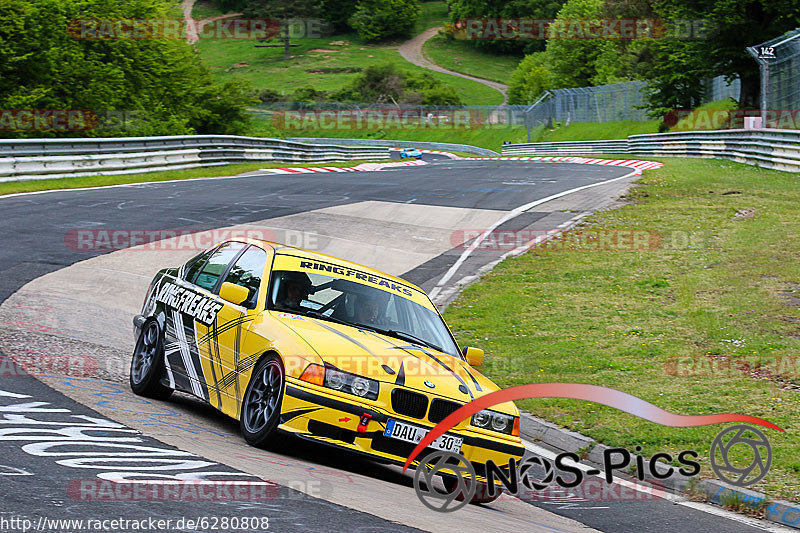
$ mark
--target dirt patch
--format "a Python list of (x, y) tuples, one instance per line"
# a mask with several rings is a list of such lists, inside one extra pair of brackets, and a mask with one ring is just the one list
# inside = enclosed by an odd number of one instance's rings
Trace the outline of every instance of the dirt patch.
[(741, 220), (754, 218), (756, 211), (755, 209), (738, 209), (734, 215), (734, 220)]
[(250, 64), (246, 62), (239, 62), (241, 63), (236, 63), (225, 69), (226, 72), (228, 72), (232, 70), (232, 69), (248, 67), (250, 66)]
[(780, 294), (784, 299), (787, 305), (795, 307), (800, 307), (800, 286), (795, 285), (791, 285), (788, 289), (780, 292)]
[(348, 42), (344, 41), (332, 41), (328, 44), (334, 46), (344, 46), (349, 44)]
[(342, 51), (340, 50), (339, 50), (319, 48), (317, 49), (312, 49), (308, 51), (311, 53), (334, 53)]

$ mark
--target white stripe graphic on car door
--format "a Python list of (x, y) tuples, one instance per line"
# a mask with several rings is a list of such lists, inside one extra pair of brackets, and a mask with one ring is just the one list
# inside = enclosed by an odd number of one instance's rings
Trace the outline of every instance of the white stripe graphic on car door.
[[(199, 346), (197, 327), (197, 320), (192, 319), (194, 342), (196, 353), (200, 362), (200, 368), (199, 370), (202, 375), (202, 383), (206, 385), (208, 397), (209, 402), (210, 400), (211, 391), (208, 388), (208, 380), (206, 379), (202, 363), (202, 355)], [(213, 360), (210, 362), (213, 369)], [(201, 392), (201, 397), (205, 398)], [(213, 385), (217, 386), (217, 382)], [(221, 407), (221, 400), (219, 404)]]
[(185, 327), (180, 314), (177, 310), (173, 310), (173, 319), (175, 323), (175, 328), (181, 355), (185, 368), (190, 379), (191, 387), (194, 394), (200, 398), (204, 398), (196, 369), (191, 358), (190, 349), (186, 337)]
[(171, 366), (169, 362), (168, 354), (165, 347), (164, 358), (165, 368), (169, 382), (169, 387), (175, 390), (175, 384), (174, 375)]

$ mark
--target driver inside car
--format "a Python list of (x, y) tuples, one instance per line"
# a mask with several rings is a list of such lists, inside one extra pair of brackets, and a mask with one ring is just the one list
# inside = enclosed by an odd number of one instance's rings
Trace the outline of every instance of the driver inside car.
[(360, 323), (369, 324), (382, 324), (386, 321), (380, 316), (380, 310), (378, 302), (374, 298), (366, 297), (362, 297), (359, 301), (356, 312), (356, 321)]
[(293, 310), (299, 310), (302, 308), (301, 304), (309, 295), (312, 283), (308, 276), (304, 273), (298, 272), (284, 272), (280, 281), (279, 294), (276, 300), (276, 306), (284, 309)]

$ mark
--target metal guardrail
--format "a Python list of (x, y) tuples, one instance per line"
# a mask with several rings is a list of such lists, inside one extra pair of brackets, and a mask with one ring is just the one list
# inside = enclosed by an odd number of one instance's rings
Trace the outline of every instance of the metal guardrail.
[(160, 137), (0, 140), (0, 181), (60, 178), (75, 176), (110, 175), (222, 165), (245, 162), (272, 161), (295, 163), (312, 163), (347, 161), (357, 159), (387, 159), (391, 157), (388, 149), (376, 146), (350, 147), (335, 145), (319, 145), (276, 139), (251, 137), (202, 135)]
[(301, 138), (292, 138), (293, 141), (323, 144), (367, 145), (392, 147), (396, 148), (413, 147), (417, 148), (444, 151), (458, 151), (486, 157), (499, 156), (497, 152), (487, 149), (469, 145), (437, 142), (425, 142), (392, 140), (358, 139), (322, 138)]
[(593, 141), (574, 141), (543, 143), (512, 144), (503, 147), (503, 155), (515, 156), (522, 155), (561, 155), (610, 154), (631, 154), (639, 156), (667, 156), (721, 158), (774, 169), (792, 172), (800, 172), (800, 131), (792, 130), (763, 129), (759, 130), (734, 130), (700, 131), (634, 135), (624, 139)]
[(629, 147), (627, 138), (619, 140), (581, 141), (548, 142), (538, 143), (513, 144), (504, 146), (502, 152), (503, 155), (567, 155), (601, 153), (626, 153)]

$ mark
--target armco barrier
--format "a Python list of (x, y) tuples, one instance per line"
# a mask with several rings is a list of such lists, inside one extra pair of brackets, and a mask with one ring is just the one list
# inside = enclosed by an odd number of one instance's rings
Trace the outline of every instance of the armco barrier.
[(499, 155), (498, 153), (488, 149), (473, 146), (469, 145), (437, 142), (423, 142), (398, 140), (354, 139), (326, 138), (298, 138), (291, 138), (291, 140), (301, 142), (320, 144), (366, 145), (391, 147), (396, 148), (415, 147), (413, 148), (441, 151), (457, 151), (490, 157)]
[(369, 146), (348, 147), (335, 145), (317, 145), (276, 139), (232, 136), (174, 136), (170, 137), (72, 139), (46, 139), (0, 140), (0, 181), (60, 178), (74, 176), (109, 175), (210, 166), (256, 161), (277, 161), (295, 163), (318, 163), (366, 159), (390, 159), (388, 148)]
[(792, 130), (763, 129), (759, 130), (731, 130), (676, 132), (657, 134), (631, 135), (626, 139), (591, 141), (576, 141), (517, 144), (503, 146), (503, 155), (513, 156), (530, 155), (542, 156), (546, 155), (621, 154), (632, 154), (646, 156), (665, 156), (722, 158), (779, 170), (794, 172), (800, 172), (800, 131)]

